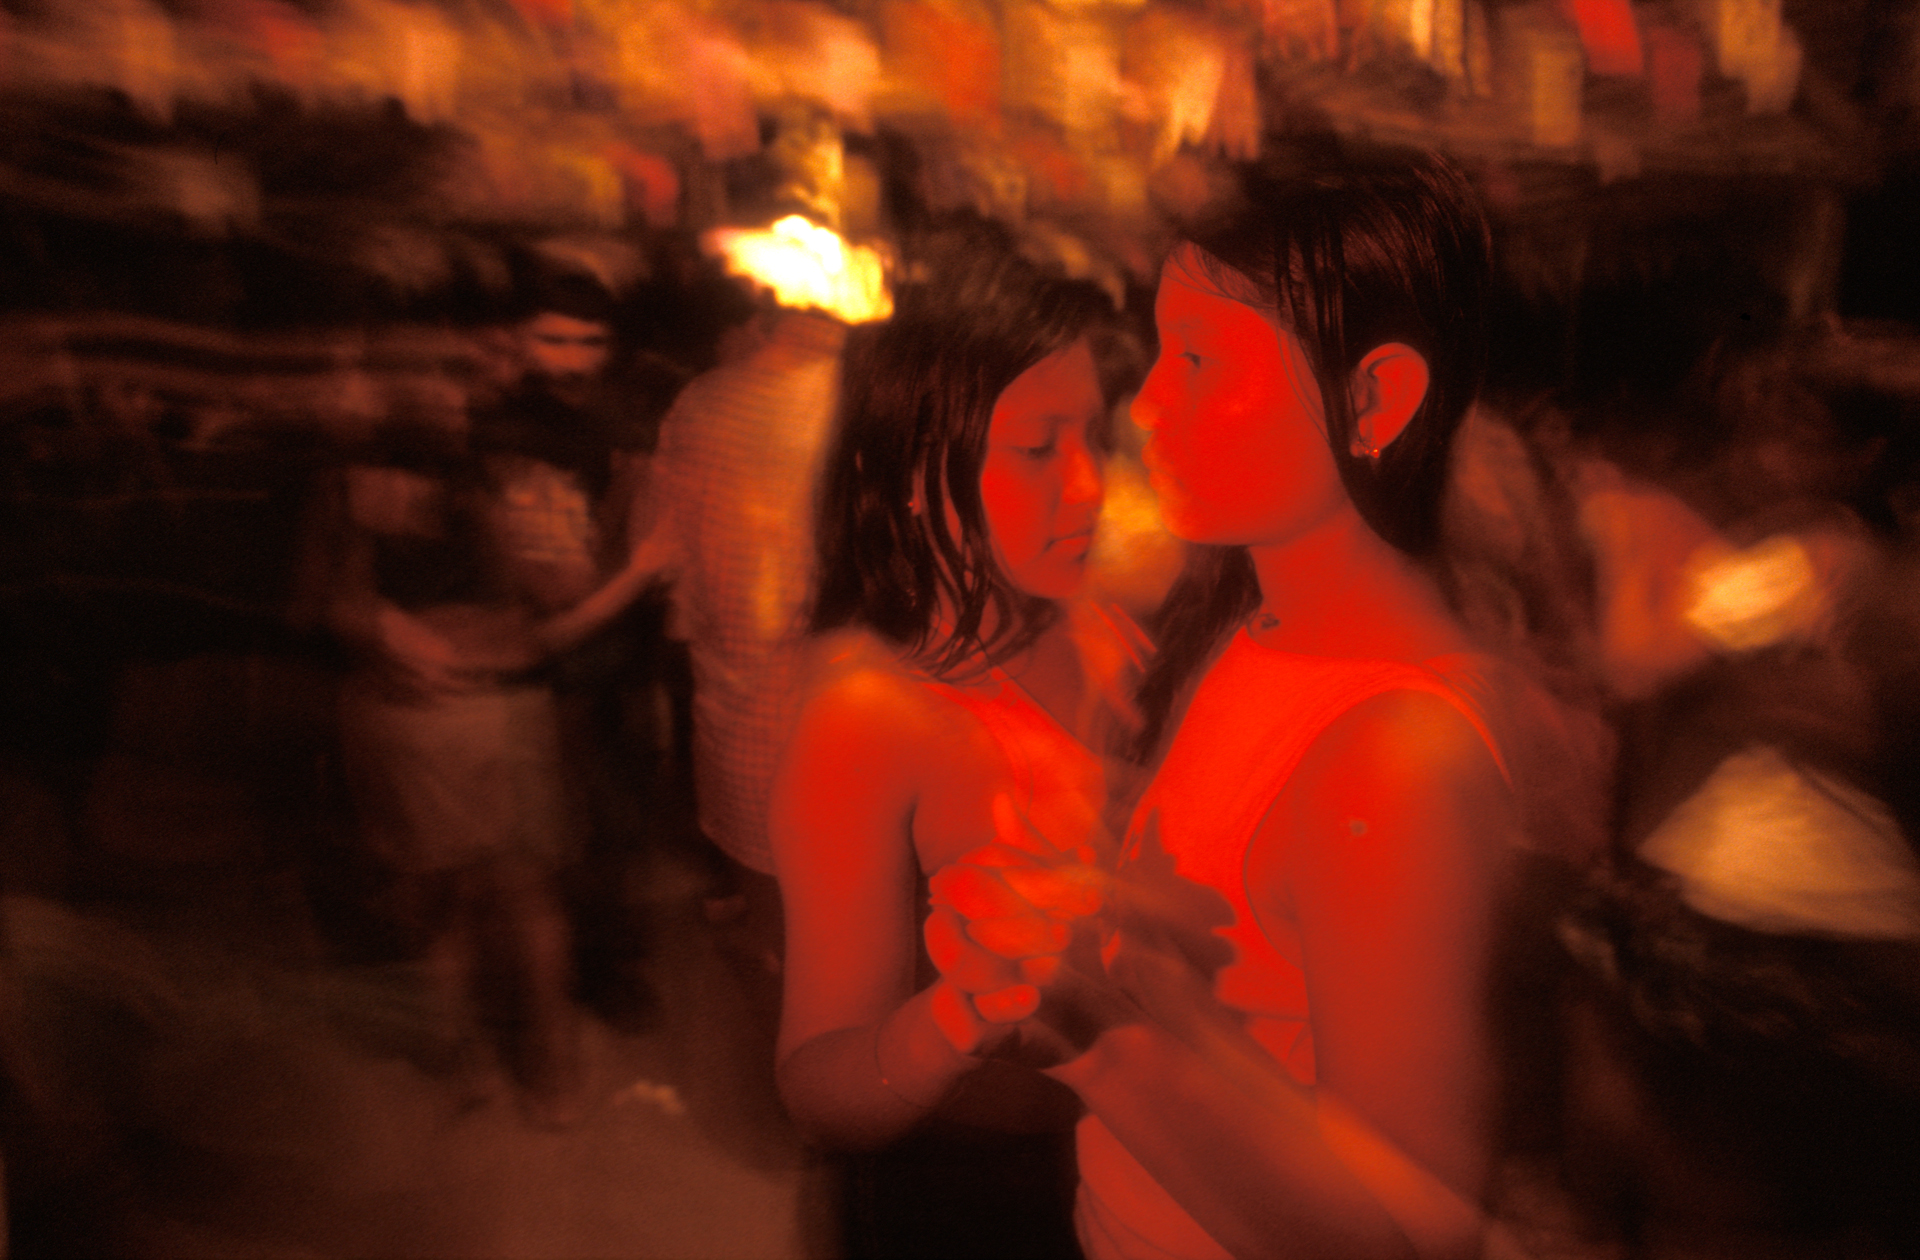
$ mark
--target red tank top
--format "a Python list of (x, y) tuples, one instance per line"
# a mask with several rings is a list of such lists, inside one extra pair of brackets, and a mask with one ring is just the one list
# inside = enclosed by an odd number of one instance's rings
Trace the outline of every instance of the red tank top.
[[(1145, 820), (1155, 817), (1161, 842), (1179, 874), (1217, 891), (1234, 910), (1234, 922), (1215, 931), (1234, 945), (1235, 959), (1216, 975), (1215, 992), (1224, 1004), (1243, 1013), (1248, 1031), (1304, 1086), (1315, 1080), (1305, 977), (1297, 937), (1264, 931), (1253, 916), (1244, 881), (1246, 850), (1256, 830), (1310, 745), (1339, 716), (1371, 697), (1404, 689), (1435, 694), (1454, 704), (1478, 728), (1505, 774), (1506, 767), (1488, 721), (1465, 682), (1482, 658), (1464, 654), (1415, 663), (1303, 656), (1261, 647), (1242, 629), (1209, 670), (1184, 715), (1164, 761), (1136, 808), (1127, 848), (1136, 849)], [(1096, 1117), (1082, 1120), (1078, 1136), (1082, 1188), (1078, 1213), (1089, 1260), (1184, 1258), (1218, 1260), (1227, 1253), (1169, 1197)]]

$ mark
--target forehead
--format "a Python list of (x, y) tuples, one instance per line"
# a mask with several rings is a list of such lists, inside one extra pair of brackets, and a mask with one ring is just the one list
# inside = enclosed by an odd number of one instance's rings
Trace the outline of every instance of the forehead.
[(1162, 335), (1186, 337), (1204, 336), (1255, 337), (1262, 341), (1286, 330), (1276, 315), (1223, 288), (1204, 265), (1189, 253), (1178, 251), (1164, 262), (1155, 301), (1155, 321)]
[(1089, 344), (1084, 337), (1032, 365), (1006, 387), (995, 402), (992, 417), (993, 423), (1004, 423), (1024, 418), (1057, 419), (1078, 418), (1103, 406), (1097, 371)]

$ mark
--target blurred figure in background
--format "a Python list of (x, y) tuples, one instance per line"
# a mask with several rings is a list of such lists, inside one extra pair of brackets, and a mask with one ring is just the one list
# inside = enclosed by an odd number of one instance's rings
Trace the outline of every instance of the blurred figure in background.
[(1880, 441), (1796, 375), (1792, 338), (1754, 347), (1714, 347), (1679, 400), (1683, 442), (1664, 460), (1644, 460), (1645, 444), (1561, 446), (1555, 454), (1593, 560), (1596, 659), (1623, 735), (1612, 847), (1561, 924), (1572, 967), (1565, 1003), (1566, 1172), (1589, 1229), (1686, 1254), (1818, 1256), (1846, 1246), (1871, 1256), (1915, 1254), (1920, 1230), (1910, 1191), (1920, 1169), (1920, 878), (1910, 789), (1916, 620), (1902, 581), (1911, 544), (1887, 532), (1895, 516), (1865, 493)]
[[(737, 357), (690, 383), (662, 425), (660, 485), (662, 529), (673, 539), (675, 631), (689, 644), (694, 673), (694, 777), (700, 829), (737, 867), (766, 876), (772, 872), (766, 837), (766, 794), (790, 717), (799, 672), (794, 639), (812, 565), (810, 518), (814, 485), (838, 390), (838, 357), (848, 326), (824, 311), (766, 309), (734, 337)], [(715, 883), (718, 896), (733, 893), (731, 877)]]
[(892, 308), (877, 256), (796, 215), (765, 229), (721, 229), (703, 242), (756, 297), (752, 316), (725, 336), (720, 364), (686, 386), (662, 424), (657, 485), (657, 530), (645, 545), (666, 557), (672, 581), (672, 633), (687, 644), (693, 679), (692, 765), (698, 828), (708, 845), (709, 914), (734, 922), (733, 934), (771, 1038), (781, 928), (767, 827), (768, 793), (800, 700), (803, 616), (813, 572), (813, 511), (817, 482), (839, 395), (840, 354), (850, 325), (884, 317)]
[(627, 345), (615, 296), (598, 276), (543, 258), (528, 263), (517, 317), (505, 330), (504, 387), (473, 409), (470, 443), (494, 495), (504, 558), (540, 617), (540, 672), (555, 693), (568, 786), (581, 813), (580, 852), (563, 874), (581, 995), (608, 1017), (627, 1021), (644, 1015), (653, 1000), (638, 969), (647, 949), (650, 866), (660, 841), (683, 822), (674, 782), (675, 734), (661, 717), (668, 651), (661, 552), (638, 545), (654, 524), (653, 466), (661, 419), (685, 377), (677, 366), (643, 346)]
[(561, 880), (581, 857), (590, 821), (579, 739), (566, 739), (561, 702), (580, 648), (645, 590), (653, 570), (629, 542), (643, 527), (638, 463), (615, 429), (618, 416), (597, 393), (612, 343), (611, 298), (590, 276), (562, 275), (539, 281), (513, 331), (520, 375), (499, 398), (475, 407), (464, 427), (388, 421), (367, 449), (348, 461), (329, 490), (326, 615), (355, 662), (339, 696), (342, 760), (363, 841), (391, 877), (386, 905), (407, 941), (423, 958), (452, 1027), (493, 1041), (535, 1120), (565, 1124), (579, 1103), (580, 1050), (572, 931)]

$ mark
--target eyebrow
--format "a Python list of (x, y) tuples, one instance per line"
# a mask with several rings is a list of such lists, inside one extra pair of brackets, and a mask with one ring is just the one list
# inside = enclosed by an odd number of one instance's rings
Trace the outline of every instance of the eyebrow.
[(1158, 331), (1162, 337), (1173, 336), (1191, 340), (1196, 330), (1203, 330), (1208, 322), (1197, 315), (1188, 314), (1168, 319), (1160, 324)]
[(1203, 318), (1199, 313), (1190, 310), (1173, 313), (1162, 318), (1164, 304), (1156, 298), (1155, 311), (1156, 322), (1164, 322), (1169, 328), (1178, 330), (1190, 327), (1197, 323), (1204, 322)]
[[(1031, 418), (1031, 422), (1049, 429), (1057, 429), (1065, 425), (1078, 422), (1079, 418), (1074, 412), (1062, 410), (1052, 410)], [(1089, 424), (1093, 423), (1104, 408), (1104, 406), (1089, 413), (1086, 419)], [(1019, 423), (1022, 421), (1011, 421), (1008, 423)]]

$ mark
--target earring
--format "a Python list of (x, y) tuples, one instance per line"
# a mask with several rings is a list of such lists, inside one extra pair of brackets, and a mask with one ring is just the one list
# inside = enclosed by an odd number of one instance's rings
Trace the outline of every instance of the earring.
[(1350, 448), (1351, 454), (1371, 460), (1377, 460), (1381, 452), (1363, 436), (1356, 434)]

